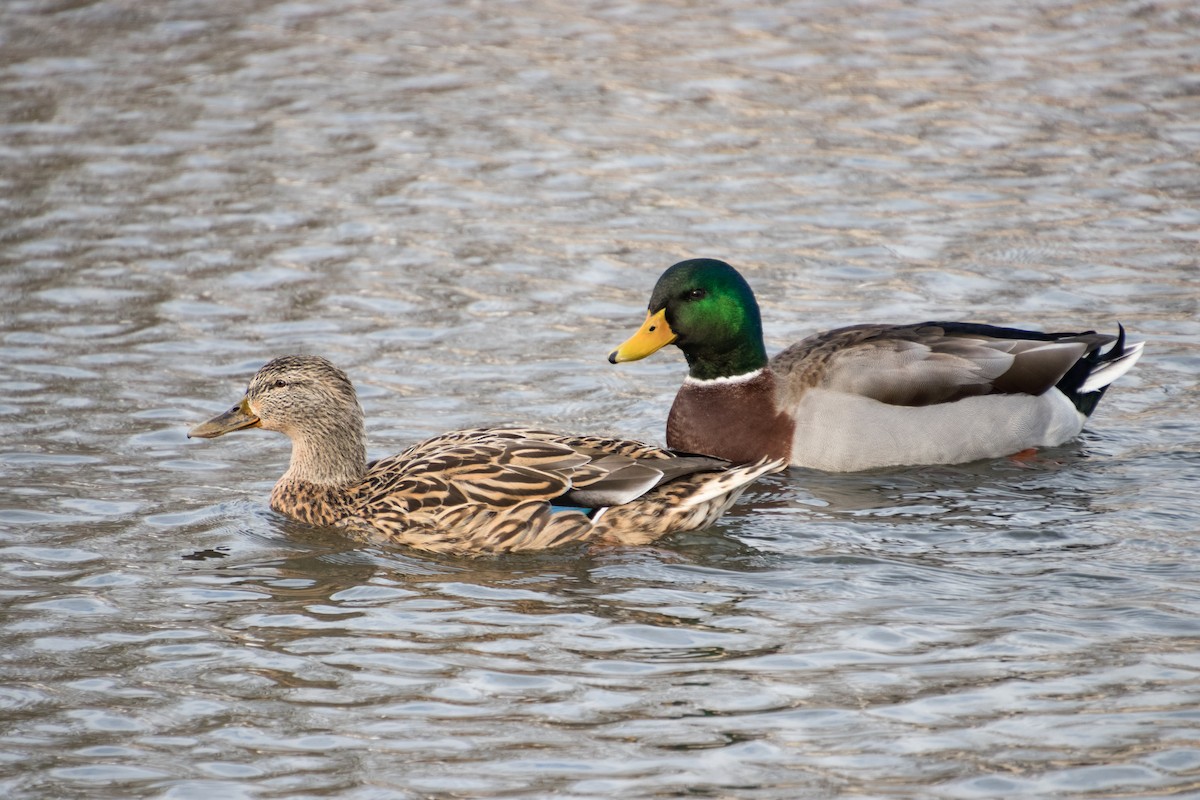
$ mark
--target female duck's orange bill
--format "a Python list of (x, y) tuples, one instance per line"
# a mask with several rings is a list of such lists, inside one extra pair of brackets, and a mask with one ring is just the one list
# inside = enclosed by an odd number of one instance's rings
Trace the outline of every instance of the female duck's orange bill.
[(625, 362), (639, 360), (648, 356), (665, 346), (675, 341), (677, 337), (668, 324), (665, 318), (665, 308), (656, 312), (647, 314), (646, 320), (638, 331), (609, 355), (608, 360), (613, 363)]

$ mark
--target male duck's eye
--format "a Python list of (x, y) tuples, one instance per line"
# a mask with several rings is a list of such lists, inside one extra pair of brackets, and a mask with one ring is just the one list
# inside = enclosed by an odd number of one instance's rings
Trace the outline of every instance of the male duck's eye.
[(701, 288), (697, 288), (691, 290), (686, 293), (685, 298), (689, 300), (699, 300), (706, 296), (706, 291)]

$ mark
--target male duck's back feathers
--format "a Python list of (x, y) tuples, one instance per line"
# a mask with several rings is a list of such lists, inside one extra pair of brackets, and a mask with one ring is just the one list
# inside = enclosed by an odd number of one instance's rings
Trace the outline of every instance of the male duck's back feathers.
[(953, 402), (968, 397), (992, 394), (1041, 394), (1060, 383), (1084, 357), (1117, 338), (1093, 332), (1047, 334), (978, 324), (929, 322), (912, 325), (858, 325), (815, 334), (781, 352), (769, 361), (771, 368), (793, 388), (821, 387), (900, 406), (921, 406)]

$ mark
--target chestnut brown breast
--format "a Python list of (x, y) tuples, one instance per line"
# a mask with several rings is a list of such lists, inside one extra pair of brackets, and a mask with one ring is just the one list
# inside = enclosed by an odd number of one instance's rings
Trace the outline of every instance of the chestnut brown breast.
[(685, 382), (676, 396), (667, 421), (667, 446), (673, 450), (722, 458), (736, 463), (752, 461), (764, 456), (789, 459), (794, 426), (792, 420), (777, 408), (775, 376), (770, 370), (764, 370), (753, 378), (742, 381)]

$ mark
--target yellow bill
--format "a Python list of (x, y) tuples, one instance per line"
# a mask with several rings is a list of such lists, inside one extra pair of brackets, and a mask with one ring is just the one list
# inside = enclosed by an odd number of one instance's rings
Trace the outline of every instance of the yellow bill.
[(676, 340), (677, 336), (671, 329), (665, 318), (665, 308), (656, 312), (647, 314), (646, 320), (638, 331), (609, 355), (610, 364), (639, 360), (648, 356)]

